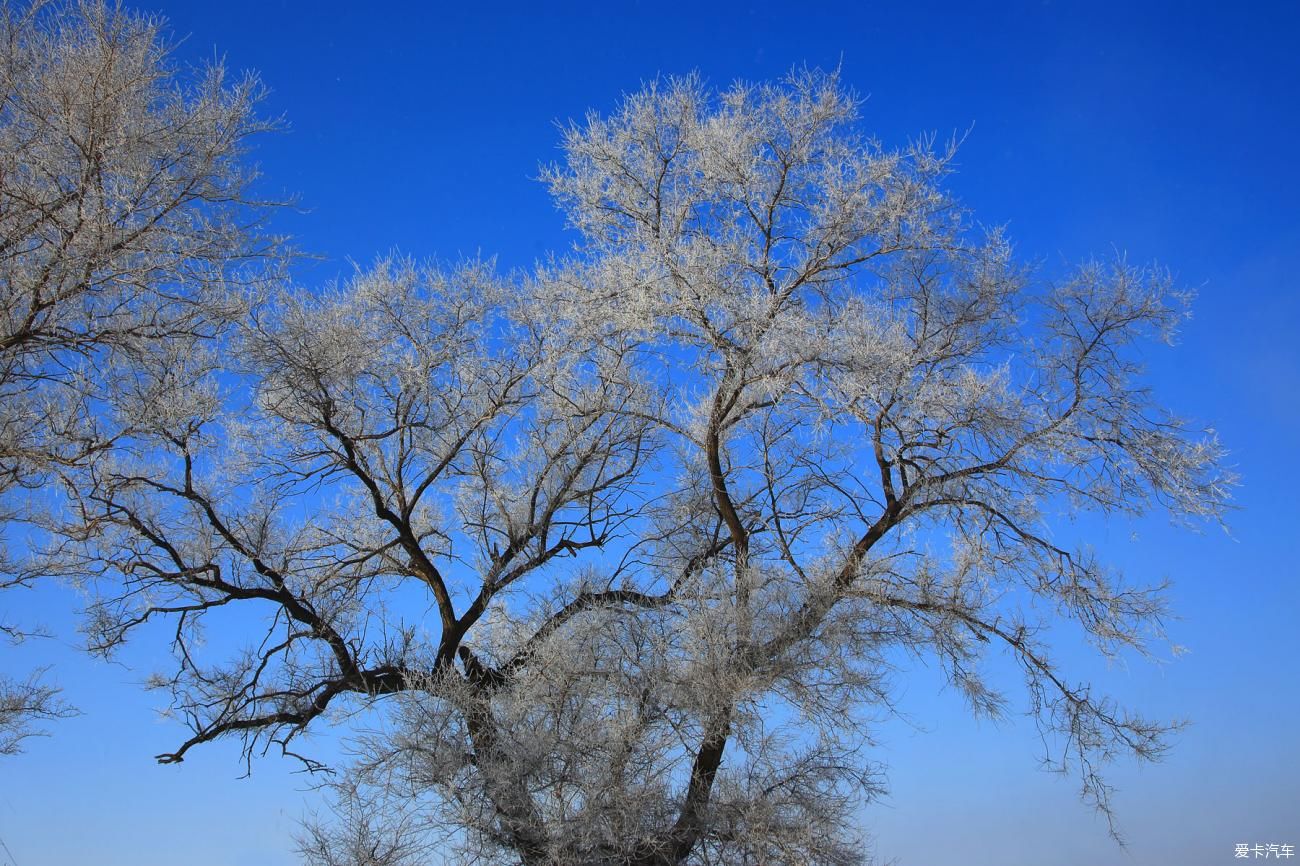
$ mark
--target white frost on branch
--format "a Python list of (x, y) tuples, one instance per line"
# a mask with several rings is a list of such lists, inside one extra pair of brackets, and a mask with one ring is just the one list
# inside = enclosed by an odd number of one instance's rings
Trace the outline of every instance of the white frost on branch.
[[(375, 704), (377, 724), (338, 786), (341, 820), (304, 836), (304, 850), (318, 863), (405, 863), (437, 843), (473, 863), (713, 864), (865, 862), (851, 816), (881, 785), (868, 751), (871, 721), (889, 709), (899, 659), (935, 658), (975, 713), (998, 716), (1013, 698), (981, 675), (982, 659), (998, 651), (1015, 660), (1055, 757), (1081, 777), (1084, 797), (1110, 814), (1102, 764), (1121, 755), (1158, 758), (1169, 727), (1130, 714), (1053, 663), (1045, 627), (1071, 621), (1105, 654), (1154, 652), (1165, 611), (1162, 595), (1098, 561), (1085, 538), (1062, 542), (1048, 517), (1065, 507), (1131, 516), (1162, 507), (1177, 519), (1220, 519), (1232, 481), (1212, 436), (1165, 412), (1146, 389), (1135, 356), (1140, 340), (1167, 338), (1182, 310), (1166, 274), (1118, 262), (1088, 265), (1053, 287), (1016, 262), (1001, 232), (982, 230), (942, 186), (954, 149), (923, 141), (897, 152), (861, 135), (856, 101), (833, 76), (799, 72), (780, 82), (714, 91), (695, 78), (657, 82), (564, 132), (565, 160), (545, 177), (580, 240), (572, 254), (511, 281), (479, 262), (448, 269), (389, 259), (322, 293), (288, 288), (253, 305), (247, 319), (205, 353), (149, 354), (141, 382), (196, 375), (193, 400), (172, 403), (121, 441), (113, 459), (67, 475), (76, 505), (46, 568), (87, 578), (99, 594), (93, 632), (107, 652), (151, 618), (174, 622), (175, 673), (163, 680), (193, 736), (159, 759), (175, 763), (204, 741), (237, 736), (251, 755), (275, 744), (290, 752), (310, 727)], [(216, 652), (197, 640), (204, 622), (238, 624), (243, 650)]]

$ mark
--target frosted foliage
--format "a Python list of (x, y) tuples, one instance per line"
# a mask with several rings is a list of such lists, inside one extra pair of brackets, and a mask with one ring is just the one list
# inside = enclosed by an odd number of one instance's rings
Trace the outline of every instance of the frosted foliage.
[[(1162, 410), (1141, 384), (1135, 344), (1169, 337), (1182, 309), (1164, 274), (1119, 262), (1088, 265), (1051, 287), (1017, 264), (1000, 232), (981, 231), (941, 186), (953, 152), (925, 141), (896, 152), (860, 135), (856, 101), (831, 76), (798, 73), (779, 83), (713, 92), (696, 79), (661, 81), (565, 131), (565, 159), (545, 176), (581, 241), (531, 276), (504, 281), (482, 262), (447, 269), (392, 259), (320, 293), (287, 289), (254, 306), (238, 333), (214, 348), (227, 375), (215, 385), (203, 352), (157, 363), (196, 384), (75, 485), (76, 518), (61, 526), (46, 567), (83, 578), (98, 598), (89, 632), (107, 653), (147, 619), (173, 621), (177, 667), (156, 680), (194, 731), (164, 762), (215, 738), (241, 737), (249, 754), (277, 745), (296, 754), (303, 731), (372, 708), (354, 763), (336, 778), (339, 812), (303, 835), (303, 853), (314, 863), (665, 864), (865, 863), (868, 849), (853, 829), (855, 811), (881, 787), (869, 754), (871, 722), (890, 712), (896, 674), (916, 659), (936, 660), (975, 712), (997, 716), (1018, 697), (980, 675), (986, 653), (1003, 652), (1018, 664), (1053, 759), (1078, 776), (1085, 799), (1108, 811), (1102, 765), (1116, 756), (1159, 757), (1169, 727), (1130, 714), (1054, 665), (1047, 626), (1075, 630), (1107, 655), (1155, 653), (1165, 608), (1159, 590), (1127, 579), (1048, 522), (1068, 510), (1127, 515), (1162, 508), (1179, 520), (1219, 519), (1231, 484), (1213, 437)], [(222, 623), (222, 638), (201, 642), (204, 623)]]
[[(182, 354), (213, 338), (244, 308), (243, 293), (269, 274), (277, 249), (261, 230), (265, 207), (247, 194), (254, 175), (241, 161), (249, 137), (269, 126), (254, 114), (261, 87), (252, 76), (231, 81), (220, 66), (185, 71), (173, 64), (160, 22), (96, 0), (0, 6), (0, 522), (18, 524), (48, 507), (54, 478), (86, 468), (137, 422), (172, 431), (196, 413), (216, 411), (209, 389), (179, 377)], [(0, 680), (0, 752), (20, 725), (50, 714), (52, 690), (41, 683)], [(16, 527), (0, 552), (0, 590), (29, 585), (41, 571), (8, 546), (29, 531)], [(4, 619), (0, 631), (13, 638), (30, 634), (33, 626)]]
[(240, 162), (248, 137), (268, 126), (253, 114), (261, 89), (253, 77), (231, 83), (220, 66), (184, 76), (173, 67), (159, 22), (89, 1), (0, 11), (0, 179), (0, 465), (5, 485), (32, 483), (42, 468), (83, 458), (112, 433), (83, 406), (102, 386), (103, 374), (134, 363), (135, 355), (168, 336), (210, 334), (240, 307), (237, 288), (261, 273), (248, 265), (269, 250), (256, 230), (261, 213), (245, 192), (253, 176)]
[(71, 715), (74, 711), (58, 698), (58, 690), (43, 682), (38, 672), (25, 680), (0, 679), (0, 756), (12, 755), (21, 751), (24, 740), (43, 733), (37, 726), (43, 722)]

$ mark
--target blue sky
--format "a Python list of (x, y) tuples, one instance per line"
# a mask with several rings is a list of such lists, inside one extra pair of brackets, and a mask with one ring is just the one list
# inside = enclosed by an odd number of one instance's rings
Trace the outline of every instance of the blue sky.
[[(223, 52), (233, 67), (257, 69), (272, 90), (266, 110), (286, 116), (289, 132), (264, 139), (256, 151), (268, 193), (298, 195), (301, 210), (280, 214), (280, 227), (323, 258), (303, 270), (304, 280), (324, 281), (393, 248), (419, 256), (496, 255), (503, 267), (521, 267), (572, 242), (536, 175), (558, 152), (555, 122), (606, 109), (649, 77), (697, 70), (715, 84), (778, 77), (795, 65), (841, 67), (844, 80), (867, 98), (863, 124), (889, 145), (926, 132), (969, 132), (951, 188), (987, 223), (1005, 223), (1021, 254), (1047, 277), (1094, 253), (1163, 263), (1200, 295), (1177, 349), (1150, 355), (1152, 384), (1170, 405), (1217, 428), (1243, 481), (1229, 534), (1211, 528), (1197, 536), (1156, 517), (1136, 525), (1078, 525), (1103, 554), (1137, 574), (1174, 579), (1172, 637), (1191, 651), (1171, 664), (1106, 668), (1087, 656), (1067, 657), (1068, 668), (1153, 716), (1191, 720), (1168, 759), (1157, 765), (1118, 764), (1111, 773), (1126, 850), (1109, 841), (1104, 823), (1077, 800), (1075, 782), (1038, 771), (1039, 743), (1031, 721), (1015, 715), (1000, 725), (970, 721), (934, 671), (920, 670), (898, 679), (907, 718), (882, 726), (877, 756), (890, 767), (891, 794), (860, 817), (881, 856), (907, 866), (1064, 866), (1068, 864), (1229, 864), (1236, 842), (1300, 844), (1300, 599), (1295, 528), (1300, 522), (1300, 160), (1300, 64), (1295, 59), (1300, 6), (1281, 3), (1005, 3), (985, 10), (954, 4), (817, 3), (385, 4), (144, 0), (186, 38), (179, 55), (194, 62)], [(234, 747), (200, 748), (181, 766), (157, 767), (150, 758), (182, 738), (135, 685), (144, 674), (79, 658), (73, 631), (6, 653), (5, 667), (48, 663), (82, 713), (0, 766), (0, 833), (15, 864), (278, 864), (292, 862), (289, 832), (314, 799), (291, 763), (272, 757), (255, 762), (246, 781)], [(161, 639), (126, 656), (143, 663), (165, 646)]]

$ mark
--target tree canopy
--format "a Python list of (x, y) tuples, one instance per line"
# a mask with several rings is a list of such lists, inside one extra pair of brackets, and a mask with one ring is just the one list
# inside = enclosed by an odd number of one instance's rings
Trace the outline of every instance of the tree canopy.
[[(65, 470), (86, 468), (139, 422), (112, 402), (113, 395), (129, 389), (148, 355), (181, 351), (183, 343), (210, 340), (246, 307), (244, 294), (271, 274), (278, 243), (262, 229), (266, 208), (248, 193), (255, 174), (243, 158), (250, 137), (273, 126), (255, 114), (262, 87), (252, 75), (231, 82), (220, 64), (193, 71), (176, 66), (161, 22), (99, 1), (57, 4), (34, 3), (18, 8), (0, 2), (0, 517), (12, 539), (43, 507), (50, 480)], [(34, 720), (66, 712), (48, 683), (0, 679), (0, 752), (15, 750)], [(0, 549), (0, 589), (18, 589), (38, 577), (40, 570)], [(31, 625), (0, 619), (0, 634), (15, 639), (26, 637)]]
[[(1185, 302), (1164, 272), (1118, 261), (1088, 263), (1052, 285), (1018, 262), (1002, 232), (983, 229), (943, 187), (955, 149), (928, 140), (894, 151), (863, 135), (854, 96), (833, 75), (798, 71), (775, 83), (714, 90), (695, 77), (657, 81), (564, 131), (564, 160), (543, 175), (579, 240), (572, 252), (514, 276), (477, 261), (446, 267), (393, 257), (323, 290), (281, 286), (229, 300), (224, 277), (252, 235), (208, 206), (237, 200), (245, 177), (226, 160), (253, 129), (251, 84), (229, 89), (215, 76), (196, 95), (154, 90), (156, 38), (145, 21), (85, 8), (93, 28), (126, 27), (143, 52), (124, 74), (146, 84), (109, 139), (132, 154), (119, 175), (61, 192), (67, 173), (23, 152), (5, 176), (5, 220), (37, 225), (3, 285), (29, 298), (85, 296), (67, 317), (9, 326), (50, 364), (54, 349), (22, 334), (64, 334), (56, 357), (109, 358), (106, 375), (53, 378), (82, 426), (113, 419), (111, 436), (64, 436), (60, 412), (36, 413), (34, 441), (95, 442), (95, 457), (45, 448), (69, 501), (39, 518), (47, 542), (31, 573), (76, 578), (94, 591), (86, 628), (92, 649), (108, 655), (151, 619), (172, 623), (174, 666), (154, 678), (193, 733), (158, 757), (176, 763), (204, 742), (238, 736), (250, 756), (273, 745), (312, 763), (302, 732), (368, 707), (380, 721), (338, 783), (340, 816), (304, 837), (304, 852), (317, 863), (413, 864), (439, 846), (469, 862), (544, 864), (863, 863), (853, 814), (880, 784), (865, 748), (871, 717), (891, 704), (891, 674), (905, 658), (934, 658), (976, 713), (1000, 715), (1009, 699), (979, 672), (987, 653), (1005, 652), (1022, 670), (1028, 703), (1090, 803), (1109, 810), (1101, 766), (1115, 756), (1159, 757), (1169, 727), (1124, 710), (1053, 663), (1044, 628), (1070, 620), (1102, 654), (1145, 653), (1162, 637), (1163, 596), (1060, 537), (1063, 511), (1137, 514), (1159, 508), (1182, 520), (1220, 519), (1231, 483), (1212, 435), (1167, 412), (1142, 385), (1138, 346), (1171, 338)], [(94, 177), (102, 160), (61, 129), (48, 146)], [(7, 204), (16, 176), (43, 202), (25, 217)], [(4, 160), (36, 134), (5, 114)], [(28, 389), (31, 354), (13, 355), (14, 389)], [(68, 105), (100, 106), (74, 78)], [(84, 242), (79, 268), (48, 264)], [(64, 81), (62, 66), (7, 65)], [(101, 214), (94, 237), (80, 236), (85, 213)]]

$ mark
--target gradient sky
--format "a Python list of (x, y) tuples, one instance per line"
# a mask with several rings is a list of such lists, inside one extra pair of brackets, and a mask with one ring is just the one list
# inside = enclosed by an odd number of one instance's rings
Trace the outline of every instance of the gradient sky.
[[(539, 163), (557, 157), (555, 122), (606, 109), (649, 77), (699, 70), (713, 84), (778, 77), (795, 65), (834, 67), (865, 97), (864, 125), (889, 145), (924, 132), (969, 132), (951, 186), (984, 223), (1005, 223), (1021, 254), (1047, 278), (1091, 254), (1161, 262), (1200, 295), (1177, 349), (1149, 355), (1153, 386), (1172, 407), (1216, 427), (1244, 481), (1229, 534), (1212, 527), (1198, 536), (1154, 518), (1136, 525), (1081, 523), (1072, 530), (1133, 573), (1174, 579), (1172, 637), (1190, 652), (1169, 664), (1106, 668), (1086, 655), (1061, 654), (1066, 668), (1152, 716), (1191, 721), (1160, 765), (1117, 764), (1111, 773), (1126, 850), (1108, 839), (1104, 822), (1076, 799), (1077, 781), (1039, 771), (1040, 744), (1031, 721), (1015, 714), (999, 725), (972, 722), (932, 669), (898, 677), (905, 720), (882, 724), (875, 754), (889, 767), (890, 795), (860, 817), (881, 858), (907, 866), (1100, 866), (1104, 864), (1216, 866), (1232, 863), (1235, 843), (1300, 843), (1300, 597), (1296, 563), (1300, 502), (1300, 162), (1294, 153), (1300, 138), (1300, 3), (1006, 3), (981, 11), (954, 4), (848, 2), (770, 3), (443, 4), (146, 0), (131, 5), (165, 14), (185, 40), (178, 55), (195, 63), (222, 52), (233, 67), (257, 69), (272, 90), (266, 110), (286, 116), (289, 132), (262, 140), (257, 150), (269, 193), (298, 195), (302, 210), (280, 214), (280, 227), (323, 258), (302, 272), (304, 280), (321, 282), (392, 248), (421, 257), (495, 254), (503, 267), (521, 267), (572, 242), (537, 177)], [(314, 797), (292, 763), (272, 756), (255, 762), (247, 780), (233, 744), (200, 748), (181, 766), (157, 767), (150, 758), (183, 738), (136, 685), (145, 674), (78, 657), (75, 634), (49, 594), (39, 602), (60, 638), (4, 651), (0, 665), (20, 671), (44, 662), (82, 711), (0, 767), (0, 864), (275, 866), (294, 862), (290, 833)], [(123, 657), (147, 668), (166, 641), (149, 639)]]

